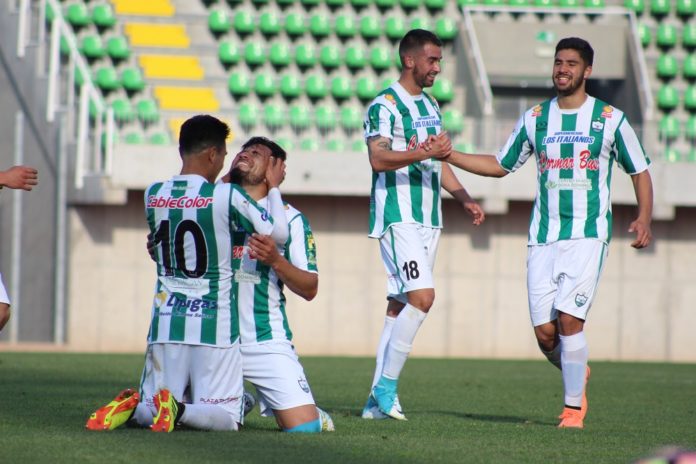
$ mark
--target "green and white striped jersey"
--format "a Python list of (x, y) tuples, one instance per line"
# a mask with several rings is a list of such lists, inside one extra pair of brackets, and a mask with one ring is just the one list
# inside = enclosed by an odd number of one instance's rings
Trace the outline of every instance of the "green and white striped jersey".
[[(415, 223), (434, 228), (442, 228), (441, 197), (441, 161), (428, 158), (393, 171), (381, 172), (373, 172), (370, 203), (369, 236), (377, 238), (382, 236), (391, 225), (401, 223)], [(364, 124), (364, 133), (366, 140), (376, 135), (392, 139), (392, 151), (409, 151), (415, 149), (431, 135), (437, 135), (441, 130), (441, 114), (436, 100), (424, 92), (419, 96), (413, 97), (397, 81), (379, 94), (368, 107)]]
[(522, 116), (502, 150), (498, 153), (497, 158), (502, 168), (512, 173), (522, 166), (534, 152), (537, 162), (537, 192), (531, 216), (528, 243), (534, 245), (550, 243), (560, 240), (595, 238), (609, 243), (612, 230), (612, 219), (610, 189), (612, 169), (614, 161), (628, 174), (637, 174), (647, 169), (650, 162), (641, 144), (622, 111), (595, 98), (589, 96), (579, 109), (561, 110), (558, 106), (556, 98), (544, 102), (530, 109)]
[[(240, 341), (242, 345), (250, 345), (272, 340), (292, 340), (292, 335), (285, 310), (286, 299), (283, 290), (284, 285), (272, 268), (258, 261), (250, 255), (250, 249), (248, 245), (249, 234), (242, 232), (234, 233), (233, 259), (235, 272), (233, 285), (234, 299), (238, 306), (240, 325)], [(289, 237), (284, 247), (278, 249), (292, 265), (305, 271), (317, 273), (315, 241), (309, 223), (302, 213), (290, 205), (285, 203), (285, 211), (289, 227)], [(266, 199), (261, 199), (258, 204), (266, 207)]]
[(176, 343), (225, 347), (233, 344), (239, 339), (239, 324), (233, 297), (232, 234), (236, 231), (257, 232), (270, 235), (273, 230), (273, 221), (269, 214), (252, 199), (239, 186), (232, 184), (211, 184), (199, 175), (178, 175), (168, 181), (151, 184), (145, 191), (145, 201), (147, 221), (156, 246), (157, 278), (148, 343)]

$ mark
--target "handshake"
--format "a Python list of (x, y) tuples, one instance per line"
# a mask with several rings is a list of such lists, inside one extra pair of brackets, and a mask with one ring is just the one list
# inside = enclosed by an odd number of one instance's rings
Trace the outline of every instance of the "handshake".
[(452, 149), (452, 143), (448, 133), (445, 130), (437, 135), (430, 135), (425, 141), (420, 143), (417, 147), (424, 150), (428, 158), (444, 159), (451, 155)]

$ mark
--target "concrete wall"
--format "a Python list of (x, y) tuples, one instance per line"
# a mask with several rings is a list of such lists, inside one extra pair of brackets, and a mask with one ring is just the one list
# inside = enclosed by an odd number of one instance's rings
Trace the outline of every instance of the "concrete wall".
[[(436, 301), (415, 342), (413, 356), (527, 358), (539, 358), (528, 317), (526, 289), (526, 232), (530, 202), (512, 202), (506, 215), (490, 215), (484, 225), (475, 229), (456, 203), (447, 199), (444, 205), (445, 225), (436, 266)], [(696, 215), (693, 208), (677, 208), (675, 220), (654, 222), (655, 244), (643, 252), (630, 248), (631, 237), (626, 231), (635, 211), (630, 206), (615, 207), (615, 234), (597, 299), (591, 311), (587, 328), (592, 359), (635, 360), (696, 361), (696, 338), (692, 334), (696, 321), (693, 303), (696, 299)], [(83, 351), (139, 351), (144, 350), (155, 271), (144, 248), (146, 231), (140, 192), (129, 192), (127, 206), (78, 207), (71, 210), (68, 340), (68, 349)], [(376, 241), (366, 238), (368, 199), (363, 197), (297, 196), (287, 198), (308, 216), (316, 236), (321, 287), (315, 301), (308, 303), (289, 294), (288, 311), (298, 351), (302, 354), (331, 355), (373, 355), (381, 329), (385, 306), (385, 277)]]

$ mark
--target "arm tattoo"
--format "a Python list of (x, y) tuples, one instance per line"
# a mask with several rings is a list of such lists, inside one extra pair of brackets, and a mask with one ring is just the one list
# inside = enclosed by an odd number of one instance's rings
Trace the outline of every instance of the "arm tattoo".
[(392, 148), (392, 143), (391, 139), (377, 135), (366, 138), (367, 140), (368, 151), (371, 155), (372, 149), (372, 144), (374, 143), (376, 147), (381, 149), (390, 151)]

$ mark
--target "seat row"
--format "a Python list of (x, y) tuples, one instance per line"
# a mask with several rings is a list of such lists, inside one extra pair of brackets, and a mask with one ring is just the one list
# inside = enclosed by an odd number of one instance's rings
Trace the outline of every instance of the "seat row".
[[(654, 41), (657, 46), (665, 51), (676, 47), (679, 45), (688, 50), (696, 49), (696, 22), (685, 24), (683, 28), (679, 28), (673, 24), (665, 23), (660, 24), (654, 31)], [(653, 41), (653, 31), (650, 26), (643, 22), (640, 22), (638, 28), (639, 38), (643, 47), (648, 47)]]

